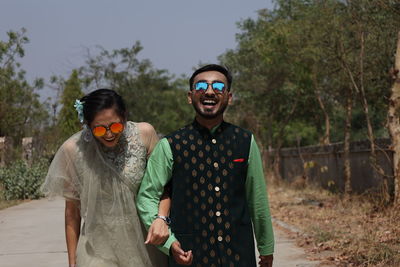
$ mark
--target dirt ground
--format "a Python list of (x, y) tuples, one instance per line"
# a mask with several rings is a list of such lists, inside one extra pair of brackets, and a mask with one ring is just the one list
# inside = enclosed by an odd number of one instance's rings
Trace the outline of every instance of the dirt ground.
[(345, 266), (381, 266), (389, 267), (400, 266), (400, 230), (399, 226), (400, 216), (400, 211), (390, 206), (384, 207), (377, 200), (367, 196), (353, 196), (349, 198), (320, 189), (308, 186), (296, 189), (289, 185), (281, 183), (280, 185), (269, 183), (269, 195), (272, 217), (276, 219), (275, 226), (285, 230), (301, 247), (305, 248), (309, 258), (318, 260), (328, 265)]

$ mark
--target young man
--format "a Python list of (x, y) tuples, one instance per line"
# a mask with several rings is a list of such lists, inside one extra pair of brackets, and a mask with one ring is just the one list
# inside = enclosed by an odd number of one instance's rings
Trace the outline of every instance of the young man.
[[(148, 229), (155, 217), (170, 223), (171, 235), (161, 248), (166, 254), (172, 253), (169, 262), (169, 266), (220, 266), (249, 267), (256, 266), (255, 251), (253, 235), (253, 225), (260, 256), (260, 266), (272, 267), (274, 240), (269, 207), (260, 154), (252, 133), (222, 120), (226, 107), (233, 101), (230, 89), (232, 78), (228, 70), (221, 66), (212, 64), (203, 67), (195, 71), (190, 79), (190, 89), (188, 93), (188, 102), (193, 105), (196, 114), (194, 122), (163, 138), (154, 149), (147, 165), (147, 169), (138, 194), (137, 207), (142, 220)], [(159, 200), (165, 186), (171, 186), (171, 200), (170, 219), (157, 215)]]

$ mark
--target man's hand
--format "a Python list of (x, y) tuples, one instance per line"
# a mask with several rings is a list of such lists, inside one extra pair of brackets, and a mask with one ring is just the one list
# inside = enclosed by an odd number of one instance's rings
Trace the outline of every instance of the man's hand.
[(273, 255), (260, 255), (259, 258), (260, 258), (259, 265), (261, 267), (272, 267), (273, 259)]
[(193, 260), (193, 255), (191, 250), (190, 250), (186, 252), (181, 249), (181, 246), (179, 242), (178, 241), (174, 241), (176, 242), (173, 242), (170, 249), (176, 263), (183, 265), (191, 265)]
[(145, 243), (145, 244), (160, 245), (164, 243), (168, 239), (169, 235), (168, 227), (166, 223), (163, 220), (159, 219), (155, 219), (149, 229)]

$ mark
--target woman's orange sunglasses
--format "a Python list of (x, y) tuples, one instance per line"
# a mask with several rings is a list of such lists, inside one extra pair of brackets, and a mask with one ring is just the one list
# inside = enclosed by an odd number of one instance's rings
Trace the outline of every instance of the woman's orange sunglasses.
[(107, 130), (109, 130), (113, 133), (116, 134), (120, 133), (124, 130), (124, 126), (123, 124), (118, 122), (113, 122), (115, 123), (111, 123), (109, 126), (99, 125), (95, 126), (92, 130), (94, 136), (99, 137), (103, 136), (106, 134)]

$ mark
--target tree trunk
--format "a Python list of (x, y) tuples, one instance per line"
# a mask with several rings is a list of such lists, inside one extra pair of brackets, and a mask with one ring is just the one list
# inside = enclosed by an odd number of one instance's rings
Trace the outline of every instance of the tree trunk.
[[(364, 86), (364, 51), (365, 47), (364, 32), (360, 30), (360, 41), (359, 70), (359, 84), (358, 84), (352, 71), (347, 63), (344, 58), (340, 58), (342, 66), (349, 76), (350, 80), (359, 96), (366, 120), (367, 126), (367, 132), (368, 138), (370, 142), (370, 164), (373, 169), (373, 174), (376, 179), (382, 179), (381, 190), (382, 199), (385, 204), (389, 203), (390, 199), (390, 195), (388, 189), (388, 183), (387, 176), (384, 171), (377, 162), (377, 158), (375, 146), (375, 140), (372, 126), (369, 113), (368, 100), (367, 102)], [(344, 50), (343, 43), (341, 43), (341, 50), (344, 55)]]
[(364, 86), (364, 53), (365, 47), (364, 32), (361, 32), (360, 41), (361, 45), (360, 58), (360, 85), (358, 88), (361, 101), (367, 124), (367, 131), (369, 142), (370, 140), (371, 157), (376, 161), (375, 139), (371, 122), (369, 112), (368, 100), (367, 102)]
[(281, 142), (275, 149), (275, 151), (273, 165), (274, 182), (281, 182), (282, 180), (281, 171), (281, 160), (280, 151), (282, 146)]
[(358, 89), (361, 101), (367, 124), (367, 130), (368, 138), (370, 142), (370, 163), (373, 169), (373, 174), (377, 180), (380, 179), (382, 180), (381, 189), (382, 199), (385, 204), (390, 203), (390, 196), (389, 192), (387, 176), (384, 171), (378, 163), (377, 160), (377, 156), (375, 146), (375, 139), (371, 122), (370, 118), (368, 102), (366, 98), (365, 90), (364, 85), (364, 66), (365, 36), (365, 32), (361, 30), (360, 33), (360, 43), (361, 47), (360, 54), (360, 78), (359, 85)]
[(323, 145), (327, 145), (330, 144), (330, 118), (325, 106), (322, 100), (321, 94), (321, 90), (320, 90), (315, 72), (314, 71), (313, 77), (313, 81), (316, 97), (320, 107), (322, 111), (324, 116), (325, 126), (325, 132), (320, 143)]
[(394, 201), (394, 205), (400, 206), (400, 76), (399, 72), (400, 68), (400, 32), (398, 33), (397, 52), (396, 50), (395, 64), (394, 68), (392, 72), (394, 81), (393, 85), (391, 89), (391, 94), (389, 102), (388, 119), (388, 127), (391, 138), (392, 143), (393, 155), (394, 183), (395, 191)]
[(346, 107), (346, 120), (345, 124), (344, 141), (344, 186), (345, 195), (348, 196), (350, 195), (352, 191), (351, 180), (351, 176), (350, 155), (350, 144), (351, 130), (352, 110), (353, 100), (352, 102), (353, 93), (350, 85), (350, 87), (347, 92)]
[(289, 122), (292, 118), (297, 106), (299, 97), (298, 97), (293, 105), (291, 110), (280, 126), (278, 137), (276, 141), (277, 144), (275, 150), (273, 166), (274, 177), (280, 181), (282, 180), (280, 169), (281, 169), (281, 160), (280, 151), (282, 147), (284, 140), (284, 131)]

